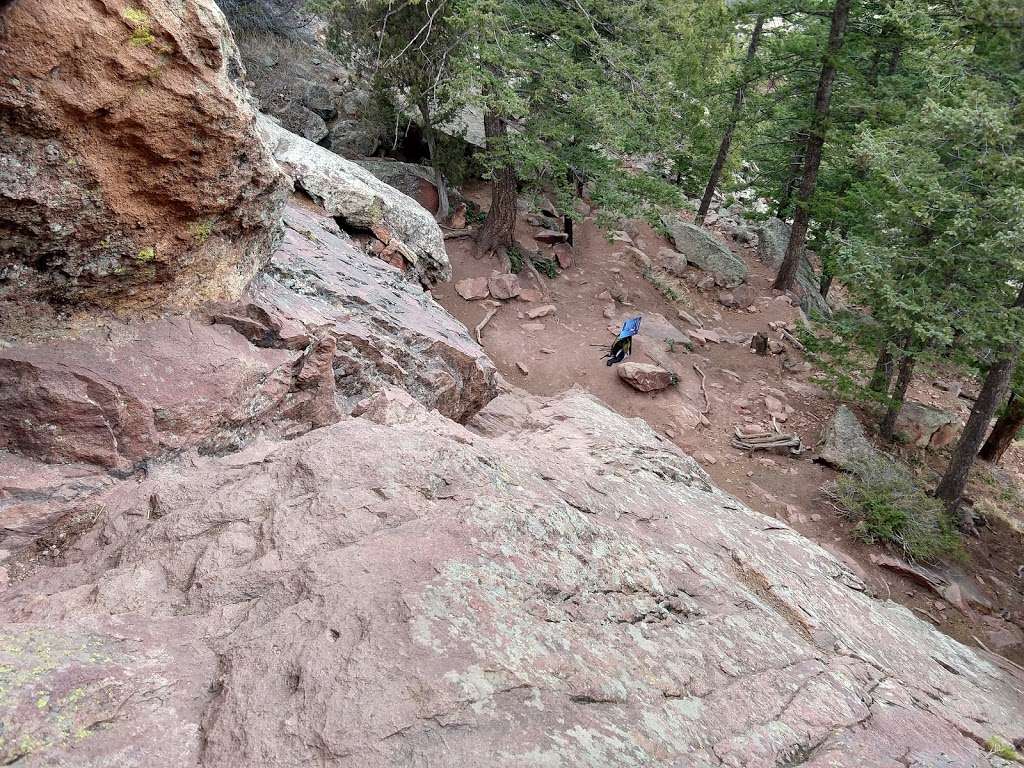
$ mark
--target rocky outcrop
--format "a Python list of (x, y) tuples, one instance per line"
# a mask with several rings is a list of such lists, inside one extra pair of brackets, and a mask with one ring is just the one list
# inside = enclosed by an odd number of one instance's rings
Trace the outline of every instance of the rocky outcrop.
[(155, 308), (196, 306), (207, 301), (237, 297), (271, 252), (284, 191), (283, 177), (254, 128), (254, 112), (237, 82), (242, 70), (223, 17), (213, 0), (186, 0), (135, 5), (75, 0), (57, 4), (40, 0), (19, 0), (3, 8), (3, 53), (0, 57), (0, 325), (7, 336), (53, 327), (51, 310), (66, 314), (99, 308), (131, 312)]
[(665, 264), (666, 268), (674, 274), (681, 275), (685, 273), (685, 267), (688, 262), (713, 276), (717, 285), (727, 288), (738, 286), (746, 280), (748, 271), (743, 258), (734, 253), (709, 232), (676, 216), (665, 216), (662, 221), (668, 230), (676, 249), (683, 256), (681, 264)]
[(2, 663), (20, 683), (0, 689), (0, 717), (26, 737), (0, 745), (5, 760), (41, 764), (146, 766), (331, 764), (373, 767), (411, 764), (568, 765), (818, 766), (911, 765), (989, 765), (983, 744), (991, 737), (1015, 738), (1024, 717), (1024, 699), (1005, 671), (894, 604), (865, 596), (863, 583), (839, 561), (775, 519), (766, 518), (712, 487), (702, 469), (638, 420), (625, 420), (581, 393), (544, 401), (502, 395), (480, 414), (481, 432), (455, 424), (399, 393), (381, 392), (355, 417), (287, 442), (263, 442), (227, 457), (208, 456), (152, 466), (148, 476), (105, 489), (96, 526), (63, 553), (60, 567), (42, 567), (4, 594)]
[(429, 212), (414, 200), (383, 182), (364, 168), (286, 130), (268, 116), (261, 115), (259, 119), (260, 130), (277, 160), (292, 178), (296, 187), (304, 192), (347, 227), (372, 231), (382, 230), (382, 240), (393, 241), (414, 275), (424, 282), (449, 279), (451, 272), (440, 229)]
[[(790, 224), (774, 217), (764, 222), (758, 230), (758, 258), (776, 271), (784, 259), (790, 236)], [(801, 261), (796, 281), (802, 309), (809, 314), (817, 314), (827, 317), (831, 316), (831, 309), (820, 293), (819, 280), (812, 264), (805, 254)]]
[(144, 460), (173, 451), (196, 449), (208, 453), (232, 452), (262, 430), (291, 435), (335, 421), (366, 393), (387, 386), (401, 386), (426, 405), (455, 420), (467, 419), (495, 395), (495, 368), (461, 325), (395, 269), (365, 257), (322, 211), (296, 202), (286, 210), (286, 236), (263, 272), (251, 284), (241, 302), (188, 318), (171, 316), (149, 323), (113, 324), (75, 339), (41, 346), (16, 346), (0, 351), (0, 450), (48, 463), (83, 463), (126, 472)]
[(674, 384), (676, 379), (674, 374), (658, 366), (644, 363), (632, 362), (623, 362), (617, 366), (617, 373), (620, 379), (638, 391), (647, 393), (665, 389)]

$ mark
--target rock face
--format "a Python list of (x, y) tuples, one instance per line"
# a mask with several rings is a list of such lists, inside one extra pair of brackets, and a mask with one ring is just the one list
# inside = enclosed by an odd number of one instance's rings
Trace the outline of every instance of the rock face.
[(637, 420), (625, 420), (581, 393), (544, 401), (502, 395), (466, 429), (386, 389), (354, 417), (286, 442), (263, 442), (226, 457), (200, 456), (164, 465), (104, 491), (97, 524), (63, 554), (62, 567), (43, 567), (4, 593), (2, 663), (20, 683), (0, 692), (1, 718), (29, 738), (3, 741), (2, 757), (28, 764), (147, 766), (252, 765), (392, 766), (409, 764), (647, 766), (810, 766), (921, 765), (990, 765), (982, 745), (990, 736), (1018, 733), (1024, 702), (1005, 672), (896, 605), (868, 598), (859, 579), (830, 554), (712, 487), (701, 469)]
[(284, 419), (288, 433), (336, 421), (355, 399), (384, 386), (400, 386), (452, 419), (467, 419), (495, 395), (495, 368), (460, 324), (393, 268), (366, 258), (322, 211), (295, 203), (287, 209), (285, 239), (238, 304), (222, 306), (207, 317), (171, 317), (145, 324), (116, 324), (74, 340), (44, 346), (8, 348), (0, 352), (0, 449), (48, 463), (77, 462), (122, 470), (169, 451), (193, 449), (216, 453), (236, 449), (259, 429)]
[[(758, 256), (761, 261), (775, 269), (780, 266), (784, 258), (790, 236), (791, 225), (777, 218), (771, 218), (763, 223), (758, 230)], [(809, 314), (814, 313), (827, 317), (831, 316), (831, 310), (819, 291), (819, 280), (811, 263), (805, 255), (801, 262), (797, 277), (797, 285), (800, 296), (801, 307)]]
[(296, 187), (306, 193), (331, 215), (337, 217), (348, 227), (375, 231), (380, 228), (386, 242), (396, 237), (402, 245), (398, 248), (414, 275), (427, 283), (450, 278), (451, 270), (440, 229), (429, 212), (414, 200), (386, 184), (364, 168), (286, 130), (268, 116), (261, 115), (258, 122), (262, 134), (277, 160), (294, 181)]
[[(682, 254), (686, 262), (694, 265), (713, 276), (717, 285), (727, 288), (738, 286), (745, 281), (748, 273), (745, 262), (706, 230), (683, 220), (676, 216), (667, 216), (662, 219), (668, 230), (678, 252)], [(665, 266), (677, 274), (685, 271), (685, 265), (674, 265), (669, 264)]]
[(633, 362), (623, 362), (617, 366), (618, 377), (635, 389), (642, 392), (651, 392), (666, 389), (674, 383), (674, 377), (672, 373), (655, 365)]
[(136, 6), (78, 0), (57, 4), (40, 0), (21, 0), (5, 7), (0, 65), (0, 325), (8, 335), (52, 325), (51, 307), (63, 313), (99, 308), (128, 312), (163, 307), (188, 308), (208, 301), (236, 297), (270, 254), (285, 188), (283, 177), (255, 130), (253, 109), (236, 83), (243, 73), (223, 17), (213, 0), (155, 1)]

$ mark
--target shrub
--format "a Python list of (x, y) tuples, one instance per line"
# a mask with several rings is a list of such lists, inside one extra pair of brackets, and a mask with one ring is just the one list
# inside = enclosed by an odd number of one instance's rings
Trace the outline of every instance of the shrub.
[(883, 455), (863, 459), (854, 466), (851, 474), (842, 476), (826, 490), (826, 494), (841, 512), (856, 523), (855, 529), (858, 538), (868, 543), (881, 543), (899, 550), (907, 559), (931, 562), (945, 556), (962, 557), (962, 547), (954, 524), (943, 504), (920, 488), (906, 469), (888, 457)]
[(1024, 761), (1024, 757), (1009, 743), (997, 736), (993, 736), (986, 741), (986, 750), (990, 753), (1008, 761)]

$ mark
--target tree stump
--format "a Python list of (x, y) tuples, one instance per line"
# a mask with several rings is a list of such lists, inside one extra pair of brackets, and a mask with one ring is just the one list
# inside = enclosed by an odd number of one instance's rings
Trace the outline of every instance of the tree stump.
[(768, 335), (763, 332), (758, 332), (752, 337), (750, 345), (753, 350), (760, 356), (767, 356), (769, 351), (769, 343)]

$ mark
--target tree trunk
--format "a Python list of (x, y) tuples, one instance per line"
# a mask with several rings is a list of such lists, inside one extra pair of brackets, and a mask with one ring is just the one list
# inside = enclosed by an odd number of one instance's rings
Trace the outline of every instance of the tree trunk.
[(757, 15), (741, 74), (741, 81), (735, 93), (733, 105), (708, 182), (701, 201), (695, 220), (698, 225), (702, 224), (709, 210), (714, 192), (720, 181), (722, 172), (727, 161), (734, 132), (741, 114), (746, 92), (750, 66), (756, 54), (764, 21), (763, 16)]
[(428, 152), (436, 190), (438, 195), (438, 208), (434, 215), (436, 221), (443, 222), (449, 217), (450, 209), (446, 184), (442, 171), (437, 164), (437, 139), (428, 102), (424, 99), (418, 105), (423, 123), (423, 134), (428, 148)]
[[(489, 210), (478, 235), (477, 251), (482, 254), (498, 252), (501, 256), (513, 243), (517, 205), (517, 178), (514, 168), (508, 163), (494, 171), (491, 183), (491, 197)], [(506, 124), (499, 116), (488, 113), (484, 119), (485, 135), (490, 145), (492, 139), (502, 139), (506, 134)]]
[(809, 205), (815, 189), (826, 131), (833, 83), (836, 73), (836, 62), (842, 46), (852, 0), (837, 0), (832, 15), (828, 45), (823, 60), (814, 106), (814, 115), (812, 119), (805, 155), (803, 172), (791, 234), (786, 253), (773, 286), (777, 290), (791, 290), (794, 286), (804, 252), (810, 213)]
[(899, 365), (897, 379), (891, 397), (887, 411), (880, 425), (880, 433), (885, 440), (892, 441), (894, 436), (896, 423), (912, 378), (915, 364), (915, 358), (909, 354), (905, 354), (901, 358)]
[[(1012, 343), (991, 367), (965, 426), (955, 447), (945, 474), (936, 489), (935, 495), (944, 501), (950, 511), (954, 511), (959, 504), (968, 480), (970, 470), (983, 442), (991, 420), (999, 406), (1005, 399), (1019, 352), (1019, 347)], [(1013, 306), (1024, 307), (1024, 288), (1022, 288)], [(963, 526), (969, 530), (973, 529), (973, 522), (966, 512)]]
[(997, 419), (996, 423), (979, 453), (981, 459), (998, 464), (1024, 425), (1024, 399), (1011, 392), (1006, 408), (1001, 416)]
[(869, 384), (869, 388), (873, 391), (881, 393), (887, 393), (889, 389), (891, 382), (893, 370), (893, 358), (887, 346), (883, 344), (872, 375)]
[(823, 299), (827, 299), (827, 297), (833, 281), (833, 275), (823, 268), (823, 274), (822, 274), (819, 286), (819, 292)]

